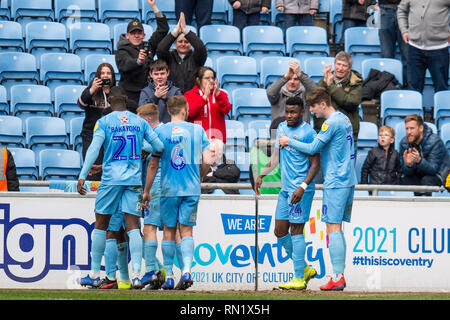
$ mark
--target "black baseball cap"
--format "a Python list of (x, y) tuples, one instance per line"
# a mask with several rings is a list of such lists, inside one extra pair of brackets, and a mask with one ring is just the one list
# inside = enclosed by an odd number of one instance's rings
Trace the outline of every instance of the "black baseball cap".
[(144, 31), (144, 30), (143, 26), (141, 22), (137, 20), (136, 20), (129, 22), (129, 23), (127, 27), (127, 33), (130, 33), (135, 30), (139, 30)]

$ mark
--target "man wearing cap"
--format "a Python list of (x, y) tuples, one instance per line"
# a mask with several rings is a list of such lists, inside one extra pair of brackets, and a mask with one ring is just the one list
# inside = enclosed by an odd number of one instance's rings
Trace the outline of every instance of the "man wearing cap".
[[(158, 44), (165, 36), (170, 31), (166, 17), (156, 6), (156, 0), (147, 0), (156, 16), (157, 28), (148, 41), (148, 52), (144, 48), (144, 38), (146, 37), (142, 23), (136, 20), (129, 23), (127, 29), (127, 33), (121, 35), (118, 44), (118, 48), (115, 57), (117, 66), (119, 70), (120, 76), (119, 86), (124, 89), (129, 99), (138, 103), (141, 89), (145, 87), (147, 83), (150, 63), (153, 59)], [(131, 110), (135, 113), (135, 110)]]

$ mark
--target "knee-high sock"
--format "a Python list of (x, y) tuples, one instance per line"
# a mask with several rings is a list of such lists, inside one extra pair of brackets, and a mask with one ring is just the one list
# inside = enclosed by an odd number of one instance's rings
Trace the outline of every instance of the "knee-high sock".
[(163, 261), (166, 274), (167, 277), (172, 277), (173, 275), (173, 262), (175, 254), (175, 241), (168, 241), (162, 240), (161, 245), (163, 256)]
[(292, 241), (290, 233), (289, 233), (284, 236), (279, 238), (278, 237), (278, 242), (284, 247), (290, 259), (291, 257), (292, 259)]
[(156, 253), (158, 244), (156, 241), (152, 240), (146, 240), (144, 244), (144, 257), (146, 269), (146, 272), (155, 271), (159, 270), (159, 268), (158, 264), (156, 260)]
[(128, 242), (122, 242), (124, 243), (120, 243), (116, 246), (118, 247), (118, 252), (117, 263), (121, 280), (124, 281), (128, 281), (130, 280), (129, 276), (128, 259)]
[(334, 274), (340, 274), (344, 272), (345, 266), (346, 243), (342, 232), (335, 232), (328, 235), (329, 239), (329, 249), (330, 257), (332, 264)]
[(182, 238), (181, 247), (183, 266), (182, 273), (189, 272), (191, 271), (192, 261), (193, 261), (194, 247), (194, 242), (193, 238), (189, 236), (186, 236)]
[(92, 273), (96, 273), (98, 277), (100, 275), (99, 274), (101, 266), (101, 261), (104, 254), (106, 243), (106, 230), (94, 229), (92, 233), (91, 252), (91, 267)]
[(181, 269), (179, 270), (183, 270), (184, 267), (183, 260), (181, 245), (181, 242), (176, 244), (176, 258), (178, 265), (178, 267)]
[(292, 247), (293, 245), (292, 257), (294, 268), (295, 277), (298, 278), (303, 278), (304, 276), (304, 269), (306, 265), (305, 260), (305, 256), (306, 248), (305, 239), (303, 234), (299, 235), (296, 235), (292, 236)]
[(108, 279), (112, 280), (116, 279), (117, 261), (118, 253), (117, 244), (117, 240), (115, 239), (107, 239), (106, 242), (105, 250), (104, 254), (105, 260), (105, 271), (108, 278)]
[(134, 273), (133, 277), (137, 276), (139, 275), (141, 271), (142, 259), (142, 251), (143, 251), (142, 247), (143, 243), (141, 235), (139, 229), (135, 229), (128, 231), (130, 252), (131, 256), (132, 268), (133, 273)]

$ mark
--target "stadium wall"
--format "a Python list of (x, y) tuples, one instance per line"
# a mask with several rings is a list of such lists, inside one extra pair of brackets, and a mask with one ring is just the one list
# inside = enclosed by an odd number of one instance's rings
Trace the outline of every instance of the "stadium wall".
[[(349, 291), (411, 291), (450, 292), (450, 278), (446, 276), (450, 262), (450, 199), (417, 197), (411, 198), (381, 197), (356, 197), (353, 206), (351, 223), (343, 224), (347, 247), (345, 274)], [(74, 279), (86, 274), (90, 267), (90, 238), (94, 223), (93, 213), (95, 193), (83, 197), (68, 193), (0, 193), (0, 288), (79, 289)], [(292, 264), (273, 236), (276, 196), (262, 196), (256, 201), (254, 196), (203, 195), (198, 210), (197, 225), (194, 230), (195, 247), (193, 273), (195, 283), (192, 290), (269, 290), (293, 277)], [(313, 202), (310, 219), (305, 228), (307, 262), (317, 269), (319, 275), (308, 284), (309, 289), (318, 290), (332, 272), (328, 251), (325, 225), (320, 221), (322, 198), (317, 196)], [(258, 243), (258, 276), (255, 277), (255, 237)], [(255, 212), (258, 212), (258, 236), (255, 236)], [(178, 268), (173, 268), (177, 277), (180, 273)], [(158, 256), (162, 260), (161, 252), (158, 248)]]

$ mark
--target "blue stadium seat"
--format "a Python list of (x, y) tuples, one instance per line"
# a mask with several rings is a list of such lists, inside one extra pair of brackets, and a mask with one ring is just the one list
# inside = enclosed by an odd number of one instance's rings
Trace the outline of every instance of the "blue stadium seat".
[(29, 53), (33, 54), (36, 58), (37, 68), (40, 69), (40, 57), (42, 54), (54, 52), (62, 53), (66, 53), (69, 51), (68, 42), (66, 36), (66, 29), (65, 25), (57, 22), (38, 21), (28, 23), (26, 27), (26, 47)]
[(368, 27), (353, 27), (345, 30), (345, 42), (344, 44), (346, 52), (352, 55), (353, 59), (353, 69), (361, 72), (362, 68), (361, 68), (363, 60), (370, 58), (381, 58), (381, 50), (379, 38), (378, 33), (378, 28)]
[(52, 103), (50, 90), (48, 87), (41, 85), (26, 85), (16, 85), (11, 88), (11, 114), (20, 118), (25, 122), (27, 118), (36, 116), (47, 117), (52, 117), (54, 114), (54, 108)]
[(84, 116), (84, 111), (77, 105), (77, 101), (86, 86), (82, 85), (64, 85), (56, 87), (55, 92), (55, 115), (65, 120), (66, 128), (68, 134), (70, 129), (70, 120), (76, 117)]
[(39, 157), (39, 175), (42, 180), (78, 180), (78, 176), (81, 170), (81, 163), (80, 158), (78, 152), (72, 150), (58, 149), (45, 149), (40, 152)]
[(0, 0), (0, 20), (5, 21), (9, 21), (11, 16), (10, 11), (10, 6), (9, 4), (10, 0)]
[(119, 71), (115, 61), (115, 56), (106, 54), (90, 54), (85, 57), (84, 68), (85, 69), (84, 76), (85, 82), (90, 83), (94, 77), (98, 66), (102, 63), (108, 63), (112, 65), (115, 71), (115, 77), (117, 82), (120, 77)]
[(0, 86), (0, 115), (9, 115), (10, 111), (9, 102), (8, 104), (7, 96), (7, 92), (5, 87), (4, 86)]
[(267, 97), (266, 90), (261, 88), (237, 88), (232, 92), (232, 96), (233, 103), (232, 112), (234, 119), (238, 120), (241, 116), (248, 115), (266, 115), (269, 120), (271, 116), (271, 106), (270, 102)]
[(69, 135), (70, 139), (69, 142), (72, 147), (72, 149), (80, 153), (81, 156), (82, 144), (82, 140), (81, 135), (82, 127), (84, 120), (85, 116), (81, 116), (79, 117), (75, 117), (70, 120), (69, 131)]
[[(358, 184), (359, 183), (361, 183), (361, 179), (362, 169), (364, 163), (366, 159), (368, 154), (368, 150), (366, 149), (362, 149), (364, 150), (358, 150), (357, 155), (355, 162), (355, 170), (357, 177)], [(358, 143), (359, 145), (359, 140)]]
[(26, 131), (25, 135), (27, 147), (35, 152), (38, 161), (39, 153), (40, 151), (46, 149), (68, 149), (69, 143), (68, 134), (67, 136), (64, 120), (56, 117), (43, 117), (38, 116), (34, 117), (30, 117), (26, 119)]
[(434, 94), (434, 115), (435, 123), (438, 129), (440, 129), (443, 124), (446, 123), (450, 123), (450, 90), (446, 90), (448, 91), (441, 91)]
[(39, 176), (38, 170), (36, 166), (36, 157), (34, 151), (26, 148), (8, 148), (12, 155), (15, 163), (16, 168), (16, 172), (18, 176), (19, 180), (38, 180)]
[[(162, 12), (163, 12), (167, 19), (169, 23), (177, 23), (177, 20), (175, 12), (175, 1), (159, 1), (157, 4), (158, 9)], [(147, 24), (152, 24), (150, 23), (156, 20), (154, 13), (149, 4), (147, 0), (141, 0), (142, 16), (142, 21)]]
[(84, 68), (84, 58), (90, 54), (112, 54), (112, 44), (109, 26), (101, 23), (87, 22), (80, 22), (80, 23), (69, 26), (70, 36), (70, 41), (69, 41), (71, 52), (80, 56), (82, 63), (82, 68)]
[[(120, 41), (120, 36), (127, 33), (127, 29), (128, 23), (118, 23), (113, 26), (113, 38), (112, 36), (113, 42), (113, 50), (116, 51), (117, 49), (118, 42)], [(145, 35), (144, 41), (148, 41), (151, 36), (153, 33), (153, 28), (152, 26), (147, 24), (143, 24), (144, 31)]]
[(141, 21), (141, 12), (139, 8), (139, 0), (116, 1), (106, 0), (98, 0), (98, 8), (99, 22), (109, 25), (111, 33), (111, 38), (113, 38), (113, 28), (115, 24), (120, 23), (126, 22), (127, 23), (136, 20)]
[(231, 25), (224, 25), (221, 24), (217, 25), (204, 25), (199, 31), (199, 36), (205, 45), (209, 56), (216, 55), (242, 55), (243, 51), (241, 40), (241, 34), (239, 28)]
[(22, 31), (23, 31), (22, 35), (25, 36), (25, 28), (26, 24), (32, 21), (54, 21), (54, 13), (52, 4), (52, 0), (11, 0), (11, 16), (12, 20), (20, 23), (23, 27)]
[(229, 2), (226, 0), (213, 0), (213, 5), (211, 17), (211, 23), (214, 24), (228, 24), (229, 20), (228, 19), (228, 6)]
[(226, 126), (226, 135), (227, 141), (225, 145), (225, 152), (244, 152), (246, 145), (246, 138), (245, 129), (243, 123), (237, 120), (225, 120)]
[(10, 100), (10, 89), (13, 85), (20, 84), (39, 84), (39, 75), (37, 70), (35, 57), (31, 54), (22, 52), (4, 52), (0, 54), (0, 84), (6, 87), (8, 100)]
[(17, 52), (17, 51), (21, 52), (25, 52), (25, 45), (22, 34), (23, 33), (21, 24), (17, 22), (11, 21), (0, 21), (0, 52), (12, 51)]
[(335, 58), (333, 57), (311, 57), (304, 60), (304, 70), (307, 75), (314, 81), (317, 83), (319, 80), (323, 78), (325, 65), (326, 66), (331, 64), (332, 68), (333, 71), (334, 69)]
[(369, 74), (371, 69), (375, 69), (381, 71), (386, 71), (392, 73), (396, 78), (400, 84), (403, 84), (403, 67), (402, 62), (396, 59), (384, 58), (369, 58), (361, 62), (361, 66), (363, 79), (367, 78)]
[(250, 176), (249, 172), (250, 164), (250, 153), (248, 152), (241, 152), (236, 154), (236, 159), (235, 163), (238, 167), (240, 170), (240, 182), (249, 182)]
[(54, 101), (54, 92), (56, 87), (63, 85), (68, 85), (73, 84), (82, 85), (84, 82), (84, 74), (81, 68), (81, 59), (77, 55), (70, 53), (46, 53), (41, 56), (40, 81), (41, 80), (44, 86), (48, 86), (51, 90), (52, 101)]
[(388, 125), (394, 128), (396, 123), (401, 122), (406, 116), (414, 113), (423, 116), (422, 100), (422, 96), (419, 92), (411, 90), (388, 90), (383, 92), (380, 97), (380, 103), (381, 107), (380, 114), (384, 125)]
[(377, 138), (378, 140), (378, 128), (376, 124), (371, 122), (360, 121), (360, 125), (360, 129), (359, 129), (357, 145), (358, 151), (358, 157), (360, 153), (360, 151), (364, 149), (369, 150), (373, 147), (378, 145)]
[(25, 148), (25, 138), (23, 134), (23, 126), (22, 121), (20, 118), (13, 116), (0, 116), (0, 147), (10, 147)]
[[(290, 61), (296, 61), (300, 63), (297, 59), (289, 57), (275, 57), (269, 56), (271, 57), (265, 57), (260, 60), (260, 66), (261, 84), (265, 89), (269, 86), (280, 77), (284, 75), (288, 69)], [(303, 69), (301, 65), (299, 66)]]
[(253, 57), (239, 56), (224, 56), (217, 58), (216, 63), (217, 78), (222, 88), (228, 91), (232, 96), (232, 90), (238, 87), (248, 87), (259, 88), (260, 78), (257, 71), (256, 61)]
[(270, 127), (271, 121), (269, 120), (253, 120), (248, 122), (247, 134), (248, 138), (248, 150), (252, 150), (251, 149), (254, 145), (256, 139), (270, 139)]
[(331, 25), (332, 29), (332, 34), (331, 36), (332, 42), (336, 44), (340, 42), (342, 34), (342, 28), (343, 24), (342, 15), (342, 0), (330, 0), (329, 9), (329, 24)]
[(82, 21), (87, 22), (98, 22), (98, 16), (96, 8), (96, 2), (89, 0), (54, 0), (54, 8), (55, 20), (64, 23), (70, 24)]
[(328, 56), (330, 52), (327, 37), (327, 33), (324, 28), (316, 26), (294, 26), (288, 28), (286, 31), (286, 51), (287, 55), (300, 59), (312, 56), (310, 55)]
[(440, 136), (447, 148), (450, 153), (450, 123), (446, 123), (442, 125), (440, 129)]
[(259, 25), (257, 26), (247, 26), (243, 28), (242, 32), (243, 52), (248, 56), (254, 56), (256, 53), (261, 54), (269, 54), (283, 56), (285, 55), (285, 48), (283, 31), (281, 28), (274, 26), (269, 26)]

